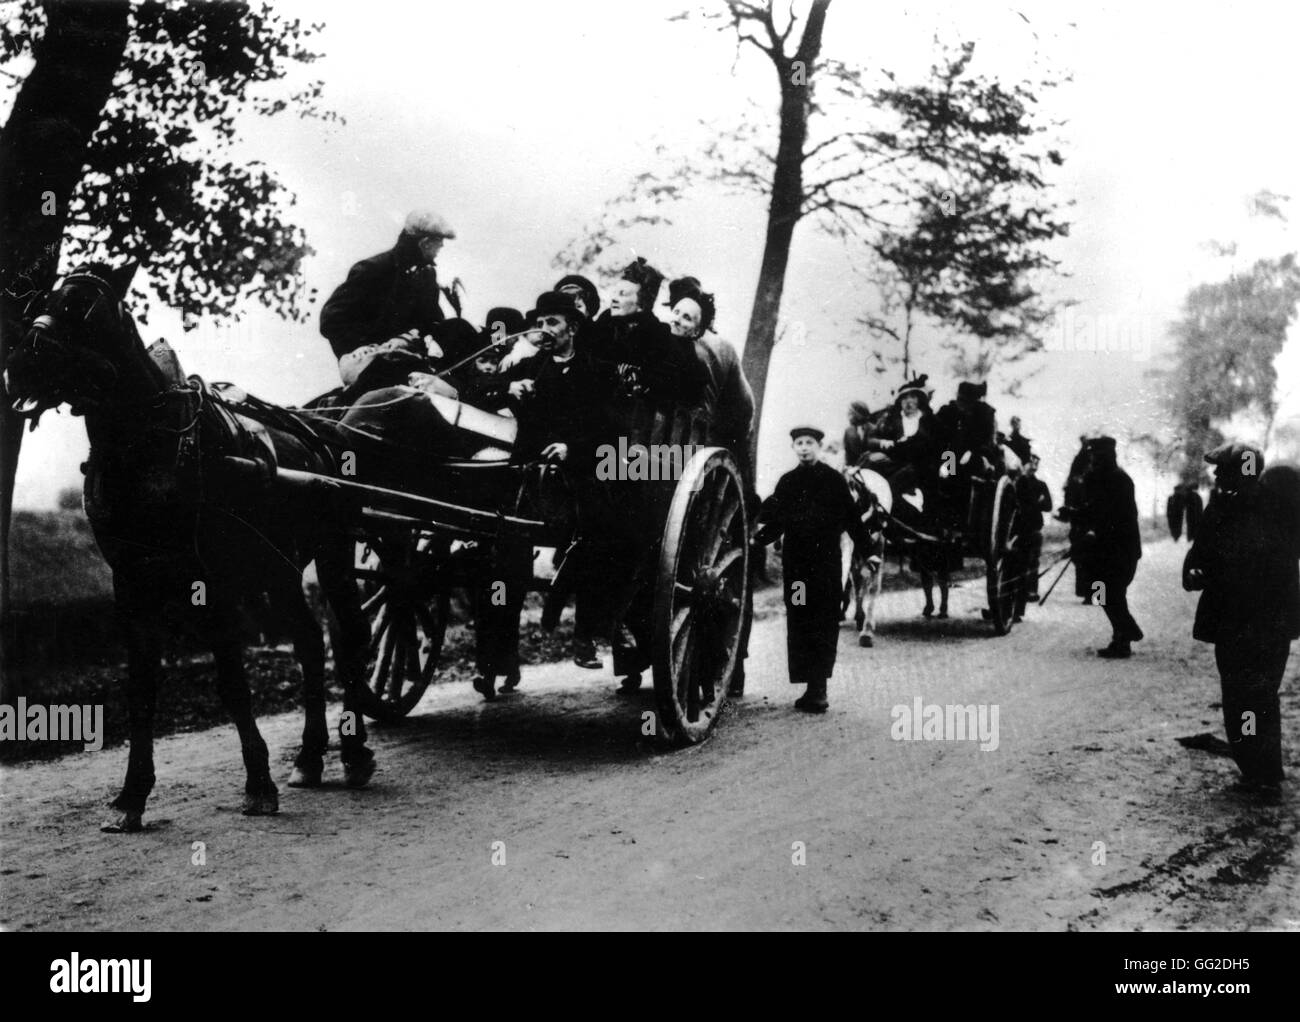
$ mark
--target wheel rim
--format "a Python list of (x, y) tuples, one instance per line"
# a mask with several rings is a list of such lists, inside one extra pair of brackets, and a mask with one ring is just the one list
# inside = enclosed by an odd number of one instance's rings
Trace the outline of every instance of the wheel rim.
[(418, 703), (436, 672), (447, 622), (449, 598), (439, 582), (439, 543), (428, 533), (404, 530), (358, 543), (354, 570), (372, 632), (361, 694), (362, 711), (374, 719), (391, 720), (405, 716)]
[(654, 678), (663, 735), (673, 741), (699, 742), (711, 731), (727, 698), (728, 683), (735, 668), (748, 593), (748, 529), (741, 477), (729, 455), (719, 448), (697, 452), (677, 485), (665, 526), (656, 595)]
[(991, 614), (997, 634), (1006, 634), (1011, 628), (1014, 611), (1016, 579), (1014, 552), (1010, 549), (1017, 515), (1014, 491), (1008, 478), (1003, 476), (999, 481), (995, 494), (993, 519), (991, 523), (988, 577), (988, 596)]

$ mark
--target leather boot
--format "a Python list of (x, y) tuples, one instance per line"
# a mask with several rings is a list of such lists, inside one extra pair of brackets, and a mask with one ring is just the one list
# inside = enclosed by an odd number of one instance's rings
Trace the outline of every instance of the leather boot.
[(815, 713), (824, 713), (828, 709), (827, 688), (826, 678), (809, 680), (805, 694), (796, 703), (796, 707), (804, 712)]

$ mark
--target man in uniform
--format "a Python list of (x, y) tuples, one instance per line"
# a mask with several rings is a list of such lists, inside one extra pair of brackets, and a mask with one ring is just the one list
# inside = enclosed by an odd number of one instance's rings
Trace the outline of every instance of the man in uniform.
[(1143, 639), (1143, 633), (1128, 610), (1127, 593), (1141, 556), (1141, 543), (1133, 481), (1117, 464), (1115, 439), (1101, 435), (1089, 442), (1091, 466), (1084, 479), (1084, 504), (1078, 513), (1083, 532), (1080, 542), (1085, 554), (1097, 599), (1102, 605), (1113, 631), (1110, 644), (1097, 652), (1102, 658), (1119, 659), (1131, 657), (1131, 643)]
[(806, 685), (806, 691), (794, 704), (804, 712), (822, 713), (828, 708), (827, 684), (836, 660), (840, 616), (841, 582), (840, 536), (847, 531), (865, 556), (871, 544), (844, 477), (820, 459), (823, 431), (806, 425), (791, 431), (792, 445), (799, 464), (779, 479), (773, 495), (764, 502), (755, 542), (766, 545), (781, 537), (783, 576), (787, 614), (787, 646), (790, 683)]
[(1201, 529), (1183, 563), (1183, 588), (1202, 592), (1196, 611), (1193, 638), (1215, 644), (1215, 657), (1221, 680), (1223, 718), (1232, 754), (1242, 774), (1237, 789), (1272, 802), (1280, 798), (1283, 777), (1279, 691), (1293, 639), (1300, 637), (1300, 574), (1295, 530), (1295, 509), (1274, 483), (1287, 468), (1275, 468), (1265, 475), (1262, 452), (1250, 445), (1229, 442), (1206, 455), (1206, 460), (1215, 467), (1215, 487)]
[(439, 302), (446, 296), (455, 314), (459, 314), (454, 295), (438, 286), (435, 261), (444, 241), (455, 237), (455, 233), (443, 218), (427, 210), (410, 213), (396, 244), (391, 249), (356, 263), (321, 309), (320, 329), (338, 359), (365, 345), (379, 345), (401, 335), (412, 335), (419, 341), (436, 336), (438, 325), (447, 318)]

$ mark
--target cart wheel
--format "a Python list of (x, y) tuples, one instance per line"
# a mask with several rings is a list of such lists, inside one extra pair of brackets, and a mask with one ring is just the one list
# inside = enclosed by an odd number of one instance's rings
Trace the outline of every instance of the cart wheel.
[(419, 530), (396, 530), (358, 542), (353, 570), (372, 632), (360, 698), (361, 709), (369, 718), (391, 722), (405, 717), (420, 700), (435, 673), (448, 619), (449, 597), (442, 570), (447, 552), (446, 542)]
[(991, 620), (997, 635), (1005, 635), (1011, 630), (1015, 606), (1016, 589), (1020, 581), (1020, 558), (1015, 542), (1019, 533), (1019, 520), (1018, 505), (1013, 482), (1009, 477), (1003, 476), (998, 481), (992, 504), (989, 547), (986, 559), (987, 571), (987, 590)]
[(682, 745), (700, 742), (711, 732), (726, 701), (729, 683), (736, 668), (750, 581), (748, 527), (742, 480), (731, 455), (719, 448), (705, 448), (693, 455), (676, 486), (664, 528), (654, 602), (653, 677), (659, 716), (658, 734), (665, 741)]

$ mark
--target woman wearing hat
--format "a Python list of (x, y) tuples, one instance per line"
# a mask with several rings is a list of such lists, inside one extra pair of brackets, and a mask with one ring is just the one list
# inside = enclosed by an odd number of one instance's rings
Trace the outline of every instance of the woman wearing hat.
[(883, 453), (889, 461), (882, 466), (885, 476), (909, 467), (916, 476), (918, 483), (928, 488), (933, 470), (935, 451), (935, 431), (934, 416), (929, 407), (929, 395), (925, 388), (928, 377), (922, 374), (899, 389), (892, 407), (872, 436), (863, 443), (867, 451)]
[[(710, 378), (705, 364), (697, 354), (696, 342), (657, 319), (652, 310), (664, 277), (641, 257), (625, 268), (607, 311), (601, 314), (585, 337), (583, 347), (593, 358), (600, 380), (604, 409), (612, 438), (624, 438), (628, 446), (639, 445), (662, 450), (697, 442), (697, 412)], [(605, 599), (612, 618), (615, 675), (627, 678), (624, 689), (636, 689), (641, 673), (649, 666), (651, 592), (640, 581), (651, 567), (641, 562), (650, 555), (666, 507), (658, 507), (641, 483), (615, 480), (602, 483), (621, 523), (604, 555), (608, 578), (613, 580)]]

